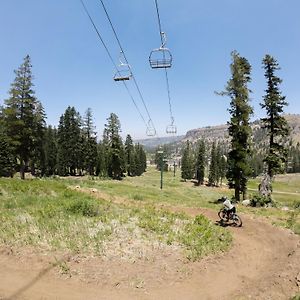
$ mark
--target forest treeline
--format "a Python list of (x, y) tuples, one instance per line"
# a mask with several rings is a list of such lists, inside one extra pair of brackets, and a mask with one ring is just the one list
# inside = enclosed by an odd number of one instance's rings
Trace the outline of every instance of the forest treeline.
[(126, 175), (131, 176), (140, 176), (146, 169), (146, 153), (141, 145), (133, 143), (132, 137), (128, 134), (124, 143), (120, 135), (121, 125), (117, 115), (112, 112), (107, 119), (101, 141), (98, 141), (93, 121), (92, 110), (88, 108), (83, 118), (74, 107), (69, 106), (61, 116), (57, 128), (46, 125), (46, 114), (42, 105), (35, 95), (33, 88), (33, 80), (31, 60), (29, 56), (26, 56), (21, 66), (15, 72), (16, 76), (9, 92), (9, 97), (0, 108), (0, 176), (13, 176), (16, 172), (20, 172), (21, 179), (25, 179), (25, 173), (30, 171), (34, 176), (45, 176), (58, 175), (62, 176), (86, 174), (121, 179)]

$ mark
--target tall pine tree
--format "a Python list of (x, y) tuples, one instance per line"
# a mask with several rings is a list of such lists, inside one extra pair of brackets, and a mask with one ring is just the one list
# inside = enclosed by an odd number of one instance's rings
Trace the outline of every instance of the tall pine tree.
[(13, 172), (14, 166), (14, 159), (13, 154), (11, 150), (12, 150), (8, 142), (8, 137), (6, 136), (5, 129), (3, 113), (3, 110), (1, 106), (0, 108), (0, 177), (2, 177), (13, 176), (14, 170)]
[(81, 118), (79, 114), (74, 107), (69, 106), (66, 110), (64, 114), (60, 118), (57, 135), (58, 141), (58, 169), (59, 175), (65, 176), (70, 174), (71, 175), (76, 175), (78, 170), (80, 167), (82, 162), (81, 153), (82, 149), (81, 128)]
[(138, 176), (142, 175), (146, 170), (146, 154), (142, 146), (139, 143), (134, 146), (134, 156), (135, 160), (134, 164), (136, 168), (135, 169), (135, 175)]
[(135, 174), (136, 167), (135, 163), (134, 148), (133, 142), (131, 136), (129, 135), (126, 136), (125, 145), (125, 149), (126, 165), (127, 175), (130, 176), (134, 176)]
[(125, 154), (121, 137), (120, 138), (121, 125), (117, 115), (112, 112), (107, 120), (107, 124), (105, 124), (104, 139), (108, 141), (108, 176), (114, 179), (120, 180), (123, 176), (125, 171)]
[(185, 180), (190, 179), (192, 179), (194, 174), (193, 161), (193, 157), (191, 147), (191, 145), (189, 141), (187, 141), (184, 149), (181, 161), (181, 178)]
[(57, 153), (58, 149), (57, 142), (57, 130), (51, 126), (48, 126), (45, 133), (44, 150), (45, 148), (45, 174), (48, 176), (57, 174)]
[(271, 179), (275, 174), (283, 172), (285, 167), (285, 163), (287, 158), (287, 150), (282, 142), (282, 138), (288, 136), (289, 132), (289, 128), (286, 119), (282, 115), (284, 107), (288, 104), (285, 96), (282, 96), (279, 86), (283, 81), (275, 75), (276, 71), (281, 70), (276, 60), (271, 55), (266, 55), (263, 60), (263, 67), (265, 71), (265, 77), (267, 81), (267, 87), (265, 96), (263, 98), (263, 103), (261, 103), (261, 107), (265, 109), (268, 117), (262, 119), (264, 125), (268, 132), (269, 140), (269, 150), (267, 155), (264, 160), (267, 165), (267, 172)]
[(83, 127), (84, 149), (83, 155), (84, 157), (84, 166), (87, 171), (88, 171), (89, 175), (94, 175), (95, 171), (96, 171), (97, 161), (97, 147), (96, 134), (94, 131), (95, 128), (93, 124), (92, 111), (89, 107), (85, 114)]
[(35, 93), (33, 89), (33, 80), (31, 60), (29, 55), (27, 55), (18, 70), (15, 71), (16, 76), (9, 92), (10, 97), (5, 102), (5, 107), (3, 110), (4, 121), (6, 130), (6, 135), (10, 138), (8, 142), (19, 164), (21, 178), (25, 180), (25, 171), (31, 161), (35, 161), (35, 158), (38, 154), (40, 161), (42, 158), (42, 148), (40, 147), (45, 125), (44, 117), (45, 117), (42, 106), (35, 96)]
[(201, 140), (198, 144), (196, 156), (195, 171), (196, 169), (196, 178), (198, 185), (202, 185), (204, 183), (205, 171), (205, 144), (203, 140)]
[(217, 153), (216, 142), (214, 141), (212, 145), (211, 151), (210, 162), (209, 171), (209, 175), (208, 182), (210, 186), (214, 186), (218, 184), (218, 160)]
[(248, 176), (250, 176), (252, 172), (249, 162), (249, 158), (251, 154), (250, 146), (251, 128), (249, 124), (250, 116), (252, 113), (252, 108), (249, 103), (249, 95), (251, 91), (248, 87), (248, 84), (251, 80), (250, 74), (251, 72), (251, 67), (246, 58), (242, 57), (235, 51), (232, 52), (231, 77), (227, 83), (226, 90), (220, 94), (229, 96), (231, 100), (229, 110), (231, 117), (229, 124), (229, 134), (231, 137), (231, 150), (228, 156), (228, 164), (227, 177), (230, 188), (234, 188), (236, 201), (240, 201), (240, 194), (243, 193), (243, 199), (246, 198)]

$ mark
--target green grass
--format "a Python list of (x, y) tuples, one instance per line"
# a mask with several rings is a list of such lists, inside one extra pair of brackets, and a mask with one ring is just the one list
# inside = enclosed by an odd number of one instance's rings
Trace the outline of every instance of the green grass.
[[(300, 174), (287, 174), (283, 175), (276, 175), (274, 181), (272, 185), (273, 190), (272, 197), (279, 206), (286, 206), (293, 207), (298, 204), (300, 205)], [(258, 178), (249, 180), (249, 184), (250, 194), (257, 190), (260, 182), (260, 178)]]
[[(165, 172), (163, 176), (163, 190), (160, 190), (160, 173), (152, 167), (148, 169), (146, 173), (139, 177), (126, 177), (121, 182), (117, 182), (110, 180), (88, 180), (84, 178), (68, 181), (70, 185), (79, 185), (85, 187), (96, 188), (108, 194), (112, 197), (117, 196), (133, 200), (140, 203), (155, 204), (164, 204), (176, 206), (195, 207), (204, 207), (216, 210), (220, 209), (220, 204), (213, 203), (219, 198), (225, 195), (229, 197), (233, 196), (233, 190), (228, 190), (225, 186), (222, 188), (215, 188), (203, 186), (195, 186), (190, 182), (182, 182), (180, 179), (180, 173), (176, 172), (176, 177), (173, 176), (173, 172)], [(277, 208), (272, 208), (268, 209), (262, 208), (246, 208), (240, 205), (237, 210), (266, 218), (276, 225), (289, 228), (299, 235), (300, 229), (300, 216), (299, 211), (300, 201), (300, 197), (297, 193), (300, 186), (300, 174), (289, 174), (287, 175), (277, 175), (273, 184), (273, 192), (272, 196), (277, 204)], [(257, 192), (260, 179), (249, 179), (249, 190), (248, 195), (250, 199)], [(282, 206), (287, 206), (292, 210), (296, 212), (293, 216), (293, 211), (281, 211)]]
[(152, 167), (140, 177), (126, 177), (120, 182), (109, 180), (88, 180), (85, 178), (73, 180), (66, 180), (71, 185), (79, 185), (82, 187), (96, 188), (112, 196), (117, 196), (129, 199), (136, 200), (150, 204), (154, 204), (159, 203), (173, 205), (181, 205), (191, 207), (208, 207), (212, 208), (216, 207), (214, 201), (224, 195), (232, 196), (232, 191), (228, 191), (226, 188), (222, 189), (203, 186), (197, 187), (190, 182), (181, 182), (179, 172), (177, 172), (176, 177), (173, 176), (173, 172), (165, 172), (163, 176), (163, 189), (160, 191), (160, 173)]
[[(262, 216), (268, 219), (275, 225), (276, 225), (291, 229), (295, 233), (300, 235), (300, 174), (287, 174), (283, 175), (276, 175), (273, 183), (272, 184), (273, 191), (272, 198), (275, 202), (277, 208), (261, 208), (257, 209), (253, 208), (242, 208), (243, 211), (257, 215)], [(258, 178), (249, 180), (249, 198), (258, 190), (258, 186), (260, 182), (260, 178)], [(289, 207), (289, 211), (282, 211), (281, 208), (285, 206)]]
[[(176, 195), (184, 184), (170, 179), (173, 183), (172, 187), (167, 187), (161, 192), (158, 186), (154, 185), (156, 172), (150, 173), (149, 181), (146, 177), (132, 180), (127, 178), (120, 182), (108, 180), (42, 179), (23, 180), (17, 179), (0, 179), (0, 243), (14, 247), (30, 246), (43, 251), (66, 251), (74, 253), (97, 255), (107, 255), (108, 251), (123, 251), (122, 245), (138, 241), (147, 245), (157, 241), (167, 247), (178, 246), (190, 259), (195, 260), (208, 254), (226, 250), (230, 246), (231, 236), (229, 232), (214, 225), (204, 217), (200, 216), (195, 219), (183, 214), (177, 214), (162, 210), (156, 210), (152, 204), (164, 202), (168, 203), (193, 204), (195, 195), (199, 195), (197, 190), (192, 187), (186, 188), (192, 192), (188, 192), (184, 202), (177, 201), (180, 197)], [(83, 186), (96, 187), (112, 197), (119, 196), (126, 197), (140, 203), (146, 203), (141, 207), (119, 205), (103, 200), (94, 198), (90, 195), (68, 188), (69, 185), (79, 185)], [(148, 182), (151, 187), (147, 187)], [(178, 184), (178, 189), (174, 188)]]
[[(223, 195), (231, 196), (233, 192), (225, 188), (214, 188), (203, 186), (195, 186), (190, 182), (182, 182), (178, 171), (175, 178), (172, 172), (164, 172), (163, 190), (160, 189), (160, 172), (150, 167), (147, 172), (139, 177), (127, 177), (120, 181), (106, 180), (90, 177), (58, 179), (30, 179), (23, 181), (19, 179), (0, 179), (0, 243), (15, 247), (32, 246), (41, 251), (66, 251), (88, 255), (107, 255), (109, 248), (121, 253), (127, 244), (138, 243), (148, 245), (159, 242), (167, 247), (179, 247), (189, 259), (194, 260), (209, 254), (224, 251), (230, 247), (231, 235), (226, 229), (215, 226), (203, 216), (192, 218), (183, 214), (177, 214), (162, 210), (158, 210), (153, 207), (163, 204), (179, 207), (204, 207), (211, 208), (217, 211), (221, 205), (214, 202)], [(300, 176), (277, 176), (273, 186), (275, 199), (279, 205), (278, 208), (246, 208), (239, 205), (237, 210), (250, 214), (256, 215), (268, 219), (271, 223), (291, 229), (296, 233), (300, 234), (300, 227), (299, 198), (296, 193), (300, 183)], [(95, 198), (91, 195), (69, 188), (77, 185), (88, 188), (95, 188), (107, 196), (106, 200)], [(112, 200), (117, 197), (130, 200), (122, 205), (115, 204), (107, 198)], [(257, 190), (258, 180), (250, 180), (249, 187)], [(293, 211), (283, 211), (279, 208), (287, 204)], [(280, 194), (286, 192), (295, 194)]]

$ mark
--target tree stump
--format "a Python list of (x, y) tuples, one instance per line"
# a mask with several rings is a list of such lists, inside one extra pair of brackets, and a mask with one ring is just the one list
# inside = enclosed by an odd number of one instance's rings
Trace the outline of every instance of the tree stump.
[(259, 194), (266, 197), (271, 197), (272, 189), (271, 180), (270, 176), (266, 173), (265, 173), (260, 184), (259, 185), (258, 190), (259, 188)]

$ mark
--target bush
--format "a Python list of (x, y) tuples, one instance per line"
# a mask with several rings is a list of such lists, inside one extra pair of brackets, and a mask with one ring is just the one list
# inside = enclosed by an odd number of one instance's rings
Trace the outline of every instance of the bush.
[(258, 194), (257, 194), (253, 196), (253, 197), (250, 201), (250, 206), (255, 207), (266, 207), (270, 206), (274, 207), (276, 206), (275, 203), (270, 196), (265, 196)]
[(80, 215), (88, 217), (94, 217), (98, 215), (99, 215), (99, 208), (95, 203), (91, 202), (88, 201), (84, 199), (79, 199), (81, 200), (76, 200), (70, 201), (65, 204), (65, 210), (66, 212), (71, 214)]
[(294, 201), (293, 206), (294, 209), (300, 209), (300, 201)]

